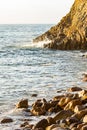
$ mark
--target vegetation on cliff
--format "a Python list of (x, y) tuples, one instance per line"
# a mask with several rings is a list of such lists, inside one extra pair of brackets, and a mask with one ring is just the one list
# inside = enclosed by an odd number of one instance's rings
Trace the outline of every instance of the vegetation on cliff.
[(59, 23), (46, 32), (40, 36), (34, 39), (33, 41), (35, 42), (44, 41), (46, 39), (50, 40), (52, 41), (48, 44), (46, 44), (43, 46), (49, 48), (53, 49), (70, 50), (75, 50), (73, 49), (79, 50), (77, 49), (82, 49), (86, 50), (87, 48), (87, 0), (75, 0), (74, 4), (73, 4), (69, 13), (64, 17), (62, 19)]

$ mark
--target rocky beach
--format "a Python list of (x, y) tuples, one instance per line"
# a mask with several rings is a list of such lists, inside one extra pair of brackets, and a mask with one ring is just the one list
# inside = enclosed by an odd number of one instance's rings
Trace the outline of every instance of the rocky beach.
[[(45, 99), (39, 99), (35, 101), (32, 105), (29, 104), (28, 99), (23, 99), (18, 102), (15, 107), (15, 110), (24, 113), (22, 112), (26, 113), (26, 114), (25, 118), (20, 119), (21, 121), (21, 123), (17, 125), (18, 128), (14, 130), (87, 130), (87, 89), (83, 89), (80, 87), (71, 87), (73, 88), (69, 88), (63, 92), (65, 93), (63, 95), (62, 90), (59, 93), (58, 91), (58, 95), (49, 100)], [(4, 117), (1, 119), (0, 120), (1, 125), (6, 126), (11, 125), (15, 120), (11, 118), (8, 116), (9, 117)], [(37, 95), (35, 94), (31, 95), (34, 97), (37, 97)], [(35, 121), (37, 122), (34, 122), (35, 117), (37, 120), (38, 118), (40, 119)], [(86, 77), (86, 75), (85, 75), (83, 81)], [(87, 79), (84, 81), (87, 82)], [(41, 120), (40, 118), (41, 116)]]

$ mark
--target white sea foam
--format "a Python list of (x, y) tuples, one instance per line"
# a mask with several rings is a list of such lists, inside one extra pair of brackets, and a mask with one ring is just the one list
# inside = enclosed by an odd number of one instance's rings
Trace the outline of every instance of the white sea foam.
[(48, 41), (44, 41), (33, 43), (34, 42), (30, 43), (26, 43), (20, 44), (16, 44), (14, 47), (22, 49), (35, 48), (43, 48), (44, 46), (45, 45), (50, 43), (51, 41), (49, 39)]

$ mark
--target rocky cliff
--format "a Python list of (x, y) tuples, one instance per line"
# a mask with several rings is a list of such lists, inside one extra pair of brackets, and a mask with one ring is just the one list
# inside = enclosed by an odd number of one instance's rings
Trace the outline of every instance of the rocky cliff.
[(74, 4), (73, 4), (69, 13), (64, 17), (62, 19), (59, 23), (46, 32), (40, 36), (34, 39), (33, 41), (36, 42), (43, 41), (47, 39), (52, 41), (48, 44), (46, 44), (43, 46), (49, 48), (53, 49), (68, 50), (75, 50), (82, 49), (86, 50), (87, 48), (87, 0), (75, 0)]

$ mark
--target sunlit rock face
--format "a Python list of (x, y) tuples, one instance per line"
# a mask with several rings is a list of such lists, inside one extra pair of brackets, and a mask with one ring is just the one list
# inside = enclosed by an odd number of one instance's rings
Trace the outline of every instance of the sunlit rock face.
[(44, 44), (44, 47), (47, 48), (55, 49), (66, 50), (77, 50), (81, 49), (86, 50), (87, 48), (87, 0), (75, 0), (74, 4), (73, 4), (69, 13), (64, 17), (62, 19), (59, 23), (46, 32), (40, 36), (36, 38), (32, 41), (37, 42), (38, 42), (46, 40), (46, 39), (51, 41), (50, 43), (46, 44)]

